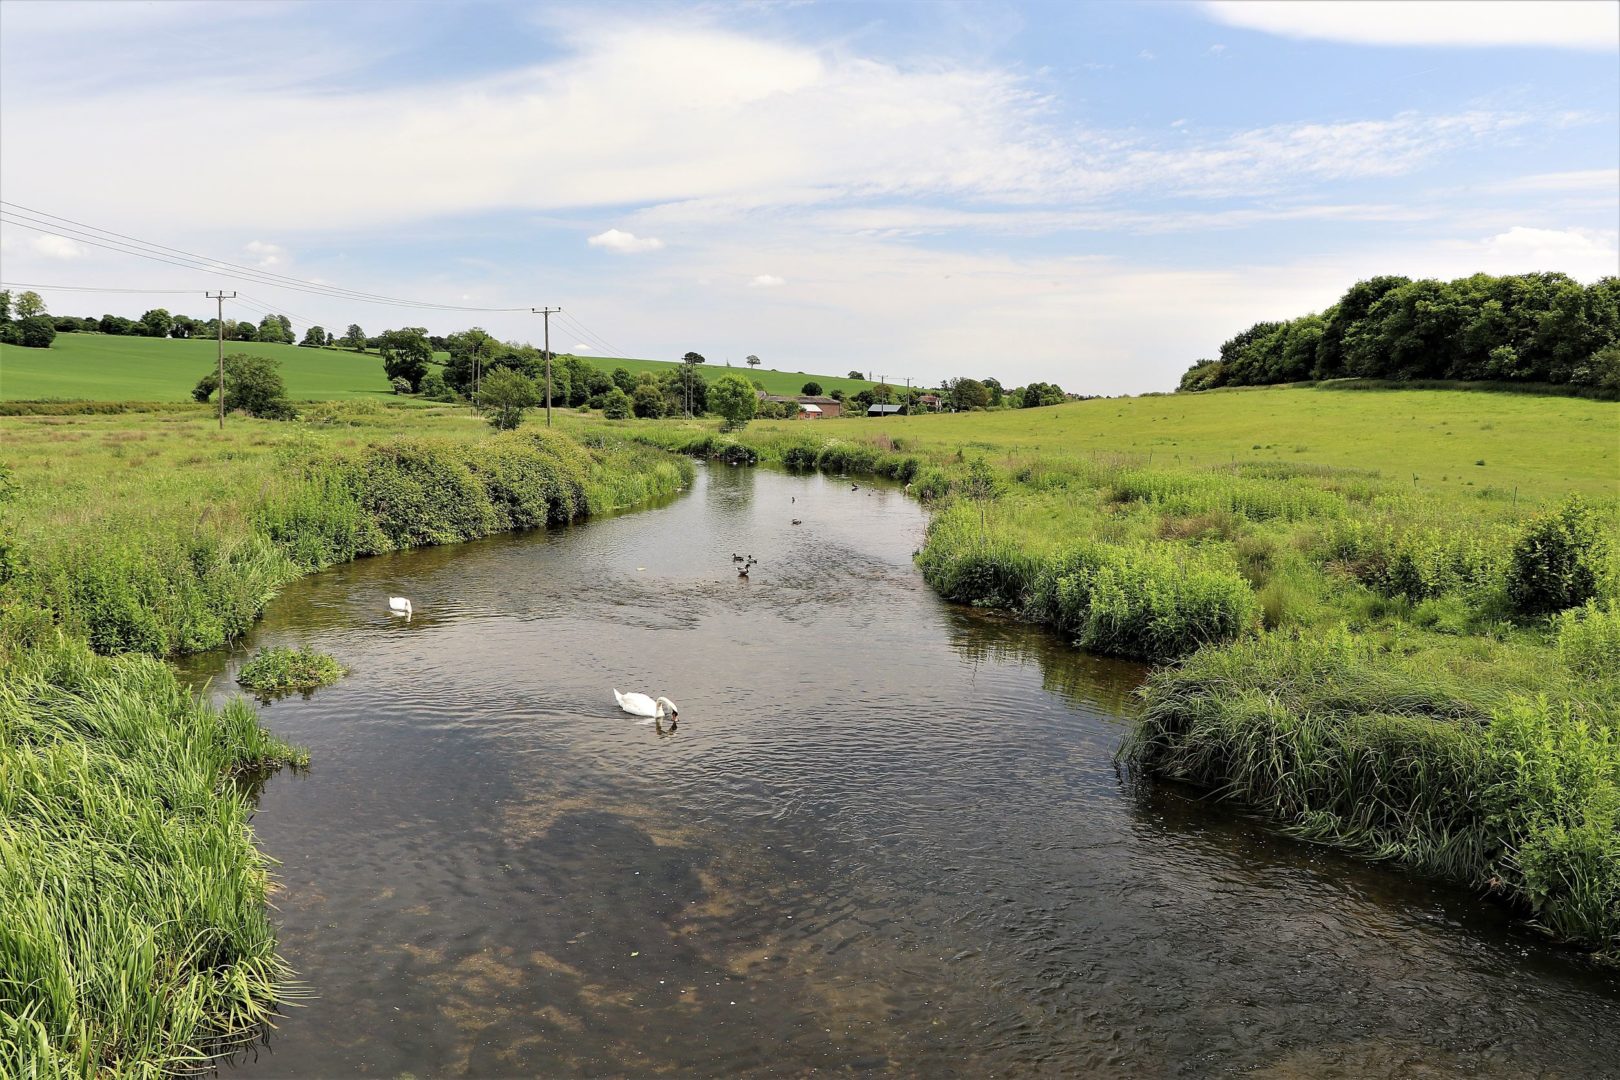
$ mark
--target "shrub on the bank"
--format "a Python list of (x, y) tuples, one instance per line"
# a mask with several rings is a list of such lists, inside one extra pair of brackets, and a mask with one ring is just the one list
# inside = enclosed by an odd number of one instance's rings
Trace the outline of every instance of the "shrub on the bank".
[(1591, 600), (1581, 608), (1567, 610), (1559, 614), (1556, 628), (1556, 646), (1561, 659), (1572, 670), (1591, 676), (1620, 677), (1620, 603), (1612, 600), (1603, 605)]
[(285, 648), (261, 648), (238, 672), (237, 680), (240, 685), (265, 696), (297, 691), (309, 691), (335, 683), (347, 672), (332, 656), (310, 650)]
[[(284, 382), (279, 372), (279, 362), (269, 357), (234, 352), (224, 358), (225, 384), (224, 406), (227, 411), (239, 411), (262, 419), (283, 420), (293, 419), (296, 413), (286, 398)], [(208, 402), (219, 389), (219, 373), (215, 370), (204, 375), (193, 390), (193, 398), (199, 402)]]
[(1528, 615), (1553, 612), (1580, 605), (1597, 595), (1610, 542), (1597, 512), (1576, 496), (1555, 511), (1539, 517), (1529, 525), (1513, 551), (1507, 579), (1508, 596), (1517, 610)]

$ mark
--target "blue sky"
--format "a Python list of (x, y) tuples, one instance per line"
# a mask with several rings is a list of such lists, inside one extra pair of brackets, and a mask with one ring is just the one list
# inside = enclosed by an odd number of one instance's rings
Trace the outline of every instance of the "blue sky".
[[(770, 366), (813, 371), (866, 370), (921, 382), (991, 372), (1010, 385), (1038, 378), (1094, 394), (1170, 388), (1181, 369), (1251, 322), (1321, 309), (1360, 276), (1562, 270), (1584, 280), (1620, 272), (1620, 4), (833, 3), (544, 5), (399, 3), (41, 4), (0, 3), (0, 199), (213, 258), (362, 291), (470, 307), (564, 306), (553, 347), (671, 358), (694, 348), (718, 363), (758, 353)], [(539, 339), (529, 314), (379, 306), (245, 282), (96, 249), (78, 235), (0, 225), (0, 274), (7, 282), (155, 290), (151, 295), (43, 290), (54, 312), (138, 314), (150, 305), (204, 314), (204, 288), (242, 291), (238, 318), (267, 307), (331, 327), (424, 325), (439, 333), (480, 324), (505, 339)]]

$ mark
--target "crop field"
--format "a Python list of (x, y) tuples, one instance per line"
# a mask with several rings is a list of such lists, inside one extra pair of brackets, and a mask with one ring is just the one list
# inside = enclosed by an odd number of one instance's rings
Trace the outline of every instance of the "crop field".
[[(0, 344), (0, 401), (63, 400), (175, 402), (190, 400), (191, 389), (215, 364), (218, 344), (212, 339), (163, 339), (64, 332), (47, 351)], [(377, 354), (256, 342), (226, 342), (226, 351), (270, 356), (279, 361), (290, 400), (328, 400), (387, 396), (392, 393)], [(760, 381), (770, 393), (795, 394), (812, 378), (828, 392), (838, 387), (854, 393), (871, 383), (835, 377), (709, 364), (702, 369), (710, 380), (730, 369)], [(633, 375), (645, 371), (661, 372), (679, 366), (678, 362), (586, 356), (592, 364), (606, 371), (625, 366)]]
[[(1598, 497), (1620, 495), (1620, 404), (1564, 397), (1444, 390), (1344, 390), (1287, 387), (1085, 401), (1038, 409), (816, 421), (821, 436), (867, 440), (882, 433), (914, 450), (1048, 457), (1114, 455), (1142, 467), (1173, 468), (1263, 463), (1375, 470), (1382, 480), (1422, 491), (1463, 495), (1500, 494), (1536, 501), (1575, 492)], [(750, 426), (785, 432), (802, 429), (804, 421), (762, 422)]]

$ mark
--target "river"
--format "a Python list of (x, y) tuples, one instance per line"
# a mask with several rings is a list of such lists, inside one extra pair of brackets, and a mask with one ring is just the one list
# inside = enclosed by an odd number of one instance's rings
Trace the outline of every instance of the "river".
[[(910, 564), (926, 521), (917, 504), (889, 486), (719, 466), (701, 468), (693, 490), (662, 506), (578, 526), (359, 560), (289, 586), (238, 650), (194, 657), (182, 670), (223, 694), (251, 648), (294, 643), (331, 652), (353, 670), (339, 685), (268, 706), (267, 724), (312, 751), (312, 768), (269, 778), (254, 823), (260, 846), (278, 861), (275, 921), (305, 993), (265, 1039), (223, 1068), (248, 1077), (403, 1076), (801, 1075), (816, 1070), (935, 1076), (1077, 1075), (1192, 1076), (1247, 1069), (1263, 1076), (1602, 1075), (1620, 1062), (1620, 977), (1542, 942), (1475, 897), (1291, 841), (1190, 791), (1134, 783), (1114, 762), (1144, 668), (1079, 654), (1047, 632), (939, 602)], [(612, 688), (669, 695), (681, 709), (677, 730), (641, 723), (615, 709)], [(415, 601), (409, 623), (386, 613), (390, 594)], [(748, 580), (736, 576), (732, 553), (758, 557)]]

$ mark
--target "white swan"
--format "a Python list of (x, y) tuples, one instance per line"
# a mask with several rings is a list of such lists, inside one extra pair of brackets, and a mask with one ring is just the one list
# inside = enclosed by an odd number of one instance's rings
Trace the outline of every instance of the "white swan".
[(672, 701), (665, 697), (660, 697), (655, 700), (646, 694), (632, 692), (623, 695), (615, 688), (613, 692), (617, 703), (620, 709), (630, 714), (658, 719), (666, 713), (672, 718), (678, 718), (678, 709)]
[(411, 601), (407, 598), (399, 597), (389, 597), (389, 609), (392, 614), (405, 616), (406, 618), (410, 618), (413, 612)]

